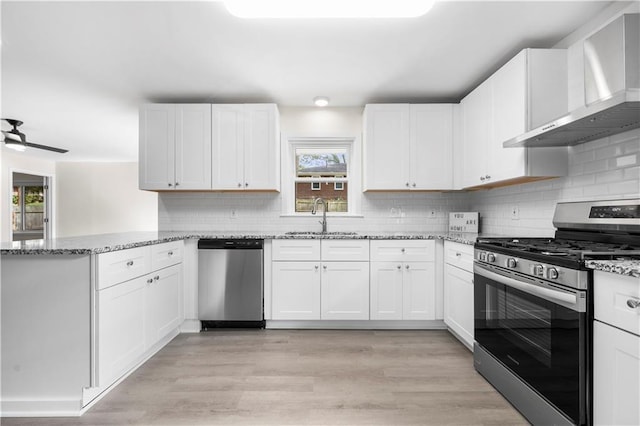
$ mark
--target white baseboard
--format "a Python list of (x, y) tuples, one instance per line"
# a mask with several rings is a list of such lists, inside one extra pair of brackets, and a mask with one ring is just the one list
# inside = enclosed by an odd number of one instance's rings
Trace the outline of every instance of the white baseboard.
[(201, 330), (201, 324), (200, 320), (189, 319), (185, 319), (181, 326), (180, 327), (180, 332), (183, 333), (199, 333)]
[(374, 330), (420, 330), (445, 329), (447, 328), (443, 320), (400, 320), (396, 321), (382, 320), (339, 320), (335, 321), (319, 320), (267, 320), (264, 328), (271, 329), (351, 329)]

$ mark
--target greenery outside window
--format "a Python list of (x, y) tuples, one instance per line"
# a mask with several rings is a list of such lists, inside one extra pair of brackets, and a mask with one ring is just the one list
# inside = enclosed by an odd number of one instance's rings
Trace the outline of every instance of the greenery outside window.
[(13, 186), (12, 203), (12, 229), (14, 232), (37, 231), (42, 231), (44, 228), (44, 222), (43, 221), (45, 212), (44, 197), (44, 188), (41, 186)]

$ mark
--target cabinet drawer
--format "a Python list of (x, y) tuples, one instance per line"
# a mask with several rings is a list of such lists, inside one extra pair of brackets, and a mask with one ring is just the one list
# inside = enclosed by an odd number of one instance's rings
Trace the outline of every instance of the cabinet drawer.
[(334, 240), (330, 239), (321, 240), (321, 259), (324, 261), (369, 261), (369, 240), (346, 240), (338, 239)]
[(151, 255), (149, 246), (135, 248), (99, 254), (97, 257), (98, 271), (98, 289), (102, 289), (118, 283), (126, 281), (143, 275), (151, 271)]
[(444, 244), (444, 252), (445, 263), (462, 269), (471, 272), (473, 271), (474, 250), (473, 245), (469, 245), (455, 242), (445, 241)]
[(435, 261), (435, 242), (432, 240), (375, 240), (370, 242), (370, 261), (377, 261), (424, 262)]
[(183, 259), (183, 240), (165, 243), (164, 243), (151, 246), (151, 270), (156, 270), (181, 263)]
[(273, 240), (272, 247), (272, 260), (278, 261), (282, 260), (287, 261), (295, 260), (320, 261), (320, 240), (316, 239), (284, 239), (282, 240)]
[(595, 319), (609, 324), (634, 334), (640, 335), (640, 306), (633, 308), (628, 305), (640, 301), (640, 284), (637, 278), (599, 271), (594, 271), (594, 309)]

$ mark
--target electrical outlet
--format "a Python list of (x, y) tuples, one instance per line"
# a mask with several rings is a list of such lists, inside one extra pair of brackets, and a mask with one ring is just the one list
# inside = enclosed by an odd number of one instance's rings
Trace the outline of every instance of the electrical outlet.
[(431, 219), (435, 219), (437, 215), (437, 214), (436, 210), (432, 209), (431, 209), (428, 214), (428, 217)]
[(514, 220), (518, 220), (519, 218), (519, 206), (516, 205), (511, 207), (511, 219)]
[(231, 209), (230, 214), (230, 218), (232, 219), (236, 219), (238, 217), (237, 212), (237, 210), (235, 209)]

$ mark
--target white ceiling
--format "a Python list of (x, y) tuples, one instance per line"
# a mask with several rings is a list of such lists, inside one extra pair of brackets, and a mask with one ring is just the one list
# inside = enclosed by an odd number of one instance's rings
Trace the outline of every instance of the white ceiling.
[(63, 155), (32, 150), (29, 154), (60, 161), (137, 161), (138, 104), (146, 102), (275, 102), (282, 106), (310, 106), (314, 95), (330, 96), (332, 106), (359, 106), (373, 102), (411, 102), (458, 101), (523, 47), (551, 47), (600, 12), (612, 2), (582, 1), (498, 1), (451, 1), (437, 3), (427, 16), (406, 20), (244, 20), (230, 16), (220, 2), (115, 1), (109, 2), (10, 2), (2, 1), (2, 116), (25, 121), (21, 128), (31, 142), (71, 149)]

